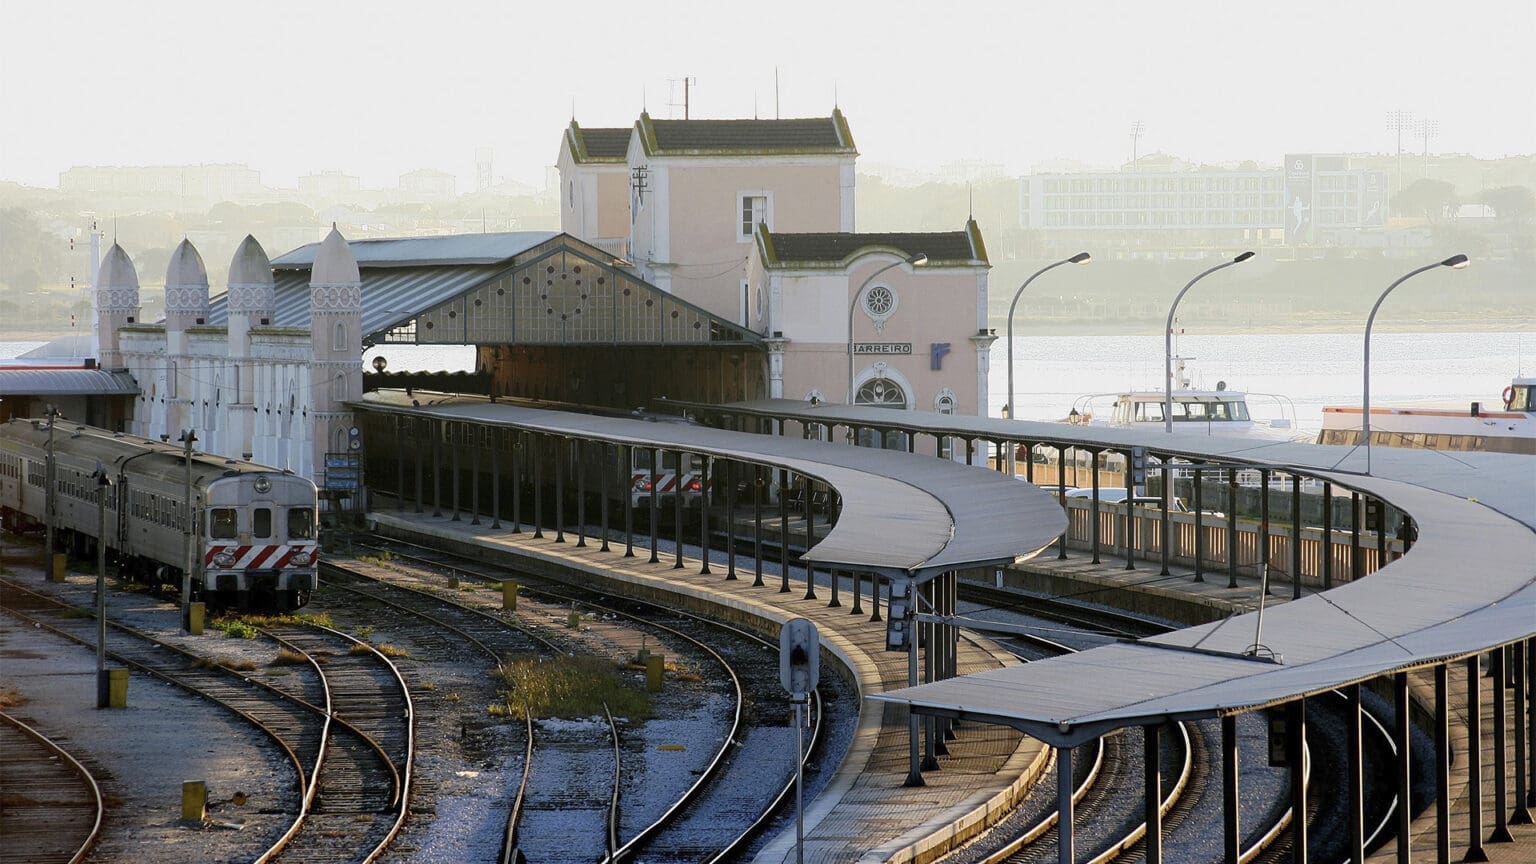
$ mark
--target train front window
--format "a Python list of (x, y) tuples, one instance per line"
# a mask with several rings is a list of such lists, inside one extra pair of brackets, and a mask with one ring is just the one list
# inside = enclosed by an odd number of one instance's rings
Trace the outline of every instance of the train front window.
[(262, 538), (270, 538), (272, 534), (272, 509), (263, 507), (253, 508), (253, 527), (252, 531), (253, 537)]
[(314, 535), (313, 531), (314, 519), (313, 508), (292, 508), (288, 510), (287, 533), (288, 539), (312, 539)]
[(237, 510), (233, 508), (213, 508), (209, 515), (209, 529), (210, 537), (214, 539), (236, 539), (238, 535)]

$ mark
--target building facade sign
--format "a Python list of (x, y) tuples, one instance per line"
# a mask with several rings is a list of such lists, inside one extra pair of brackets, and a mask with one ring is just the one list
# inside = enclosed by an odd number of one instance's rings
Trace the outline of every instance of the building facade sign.
[(912, 351), (912, 343), (854, 343), (854, 353), (870, 355), (910, 355)]

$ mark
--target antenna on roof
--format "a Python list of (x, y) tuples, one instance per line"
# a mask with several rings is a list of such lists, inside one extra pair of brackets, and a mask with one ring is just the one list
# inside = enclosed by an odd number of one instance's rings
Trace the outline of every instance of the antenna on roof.
[(839, 106), (838, 95), (838, 83), (835, 79), (833, 83), (834, 89), (834, 109), (837, 109)]
[(780, 119), (780, 103), (779, 70), (776, 65), (774, 72), (775, 86), (775, 120)]
[(576, 121), (575, 103), (575, 99), (574, 94), (571, 98), (571, 119), (573, 123)]
[(755, 120), (759, 119), (757, 94), (754, 89), (753, 98), (753, 119)]
[(973, 182), (967, 182), (968, 192), (968, 221), (974, 221), (974, 187)]

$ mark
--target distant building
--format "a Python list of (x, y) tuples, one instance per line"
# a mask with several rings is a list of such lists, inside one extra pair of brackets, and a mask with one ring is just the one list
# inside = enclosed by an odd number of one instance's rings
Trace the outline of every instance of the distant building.
[(421, 169), (400, 175), (399, 182), (399, 190), (403, 195), (432, 199), (449, 199), (456, 196), (456, 176), (442, 171), (431, 169)]
[(1109, 257), (1153, 257), (1184, 252), (1285, 244), (1291, 246), (1362, 246), (1366, 234), (1383, 231), (1387, 224), (1387, 177), (1385, 172), (1354, 167), (1347, 156), (1300, 154), (1287, 156), (1285, 166), (1278, 169), (1194, 168), (1171, 158), (1138, 160), (1135, 170), (1034, 174), (1020, 179), (1020, 227), (1039, 235), (1047, 252), (1090, 248)]
[(59, 187), (62, 192), (107, 200), (126, 201), (173, 198), (204, 207), (223, 201), (240, 201), (259, 197), (266, 191), (261, 183), (259, 171), (240, 164), (202, 164), (175, 166), (73, 166), (60, 174)]
[(297, 181), (297, 189), (300, 195), (312, 200), (330, 201), (358, 193), (361, 189), (361, 182), (359, 177), (336, 170), (332, 170), (300, 176)]

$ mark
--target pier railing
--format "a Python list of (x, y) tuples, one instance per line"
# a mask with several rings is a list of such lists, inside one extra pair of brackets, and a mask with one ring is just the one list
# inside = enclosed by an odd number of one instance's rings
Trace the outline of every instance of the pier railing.
[[(1403, 554), (1403, 541), (1365, 530), (1359, 531), (1358, 546), (1352, 530), (1331, 530), (1326, 543), (1323, 529), (1304, 525), (1298, 533), (1291, 524), (1272, 519), (1266, 529), (1259, 520), (1239, 517), (1230, 531), (1227, 516), (1208, 513), (1199, 515), (1200, 559), (1206, 572), (1227, 573), (1234, 556), (1238, 575), (1258, 576), (1265, 561), (1263, 542), (1268, 542), (1267, 563), (1271, 580), (1291, 583), (1295, 562), (1295, 543), (1300, 545), (1300, 577), (1303, 586), (1319, 589), (1366, 575)], [(1099, 502), (1099, 554), (1102, 560), (1125, 558), (1128, 532), (1132, 559), (1154, 562), (1162, 561), (1163, 537), (1160, 508), (1135, 505), (1128, 523), (1125, 503)], [(1188, 568), (1196, 568), (1196, 513), (1169, 512), (1169, 563)], [(1093, 507), (1090, 499), (1070, 498), (1066, 501), (1069, 520), (1068, 548), (1091, 552), (1093, 547)]]

